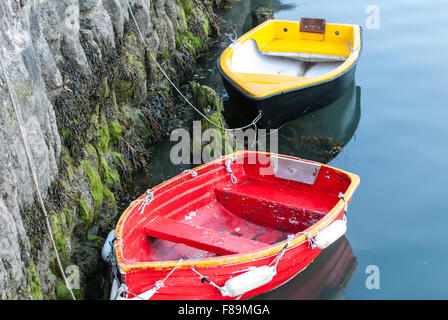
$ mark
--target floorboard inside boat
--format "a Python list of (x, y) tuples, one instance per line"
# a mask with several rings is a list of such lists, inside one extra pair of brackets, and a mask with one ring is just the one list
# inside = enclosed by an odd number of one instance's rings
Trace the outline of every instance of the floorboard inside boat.
[[(206, 206), (186, 214), (177, 214), (168, 218), (176, 220), (186, 223), (211, 229), (219, 232), (228, 233), (232, 235), (268, 244), (273, 244), (285, 240), (289, 233), (268, 227), (261, 226), (250, 222), (238, 216), (231, 213), (227, 210), (216, 200), (214, 200)], [(181, 258), (186, 260), (193, 259), (197, 259), (215, 256), (218, 254), (194, 248), (181, 243), (177, 243), (170, 241), (152, 238), (149, 238), (152, 244), (152, 250), (155, 260), (161, 261), (164, 260), (177, 260)]]

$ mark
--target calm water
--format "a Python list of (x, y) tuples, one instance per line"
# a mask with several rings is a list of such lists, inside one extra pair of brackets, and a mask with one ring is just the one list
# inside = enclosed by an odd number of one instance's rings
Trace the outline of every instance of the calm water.
[[(301, 17), (323, 17), (329, 22), (358, 24), (363, 26), (363, 51), (357, 68), (356, 81), (344, 96), (330, 106), (291, 122), (280, 130), (279, 152), (318, 160), (322, 155), (316, 145), (301, 137), (321, 137), (318, 143), (324, 151), (334, 145), (343, 147), (342, 152), (331, 154), (326, 161), (333, 166), (356, 173), (361, 177), (361, 184), (350, 205), (348, 216), (348, 230), (345, 237), (323, 252), (306, 271), (283, 287), (260, 297), (268, 299), (336, 298), (355, 299), (448, 299), (448, 223), (447, 186), (448, 132), (447, 81), (445, 77), (448, 70), (448, 2), (398, 1), (334, 1), (329, 0), (299, 1), (243, 1), (232, 4), (233, 8), (222, 13), (228, 28), (233, 27), (239, 36), (250, 28), (249, 10), (260, 4), (271, 4), (275, 10), (275, 18), (297, 20)], [(146, 189), (181, 172), (185, 167), (171, 165), (168, 160), (171, 143), (167, 141), (155, 146), (153, 152), (154, 159), (149, 173), (140, 175), (130, 198), (135, 198)], [(218, 44), (215, 52), (203, 60), (196, 79), (224, 93), (222, 83), (216, 71), (216, 58), (224, 44)], [(380, 29), (366, 29), (366, 7), (376, 5), (380, 11)], [(366, 267), (376, 265), (380, 271), (380, 289), (366, 289)]]

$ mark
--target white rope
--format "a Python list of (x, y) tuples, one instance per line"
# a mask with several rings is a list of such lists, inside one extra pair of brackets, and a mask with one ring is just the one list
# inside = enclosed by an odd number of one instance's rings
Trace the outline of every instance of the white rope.
[(47, 228), (53, 249), (55, 253), (56, 259), (64, 281), (67, 288), (68, 289), (73, 300), (76, 300), (69, 283), (66, 277), (58, 252), (53, 235), (50, 222), (48, 216), (40, 190), (36, 174), (34, 168), (32, 158), (30, 153), (29, 146), (25, 137), (25, 133), (22, 128), (23, 126), (21, 122), (17, 107), (14, 98), (7, 74), (3, 62), (0, 52), (0, 64), (2, 69), (9, 95), (15, 114), (21, 139), (23, 144), (29, 167), (34, 186), (36, 190), (38, 201), (42, 209), (45, 219)]
[[(183, 260), (183, 258), (179, 259), (176, 265), (168, 274), (163, 280), (159, 280), (155, 282), (154, 287), (145, 293), (151, 292), (149, 299), (161, 288), (164, 287), (165, 282), (172, 274), (178, 267)], [(132, 295), (133, 296), (138, 299), (143, 300), (148, 300), (139, 295), (135, 294), (129, 291), (128, 292), (127, 286), (123, 283), (120, 287), (115, 298), (115, 299), (123, 293)]]
[(223, 296), (229, 295), (228, 294), (224, 287), (220, 287), (212, 281), (205, 276), (200, 273), (192, 267), (191, 266), (191, 270), (197, 274), (201, 279), (202, 282), (204, 282), (204, 281), (208, 283), (220, 291)]
[(149, 188), (146, 192), (146, 194), (145, 198), (142, 202), (138, 210), (139, 214), (145, 213), (144, 212), (144, 210), (147, 205), (154, 199), (154, 196), (150, 189)]
[(348, 210), (348, 205), (344, 195), (341, 191), (338, 196), (338, 197), (344, 201), (344, 214), (347, 214)]
[(308, 241), (308, 247), (311, 248), (315, 248), (313, 247), (314, 245), (314, 238), (307, 232), (298, 232), (295, 234), (302, 234), (306, 236), (306, 241)]
[[(261, 116), (261, 110), (258, 114), (253, 121), (249, 124), (245, 126), (237, 128), (229, 129), (230, 128), (225, 128), (212, 121), (190, 102), (180, 90), (173, 82), (166, 73), (157, 61), (150, 50), (148, 49), (149, 55), (159, 69), (168, 81), (172, 86), (185, 101), (188, 105), (192, 108), (206, 120), (213, 125), (218, 128), (225, 131), (229, 131), (242, 130), (256, 125), (256, 123), (260, 120)], [(149, 49), (144, 38), (140, 28), (139, 27), (137, 21), (135, 17), (132, 9), (128, 0), (126, 0), (130, 13), (135, 25), (140, 38), (145, 48)], [(149, 12), (151, 9), (149, 7)]]
[(275, 261), (274, 270), (278, 269), (277, 268), (277, 266), (279, 262), (282, 258), (284, 254), (285, 253), (287, 248), (293, 239), (294, 237), (294, 235), (288, 235), (287, 240), (287, 241), (284, 247), (278, 256), (268, 265), (270, 267)]
[[(279, 254), (269, 263), (268, 267), (271, 267), (274, 263), (273, 270), (273, 271), (275, 275), (276, 271), (278, 264), (282, 258), (285, 253), (287, 248), (293, 239), (295, 235), (288, 235), (287, 240), (285, 245)], [(228, 293), (225, 286), (221, 287), (216, 284), (205, 276), (200, 273), (192, 267), (190, 269), (200, 277), (202, 282), (206, 282), (214, 287), (218, 290), (220, 291), (223, 296), (227, 296), (229, 294)], [(244, 295), (244, 293), (235, 298), (238, 300)]]
[(238, 159), (234, 156), (227, 159), (224, 165), (227, 171), (230, 174), (231, 178), (231, 182), (232, 184), (236, 184), (238, 181), (233, 172), (231, 168), (231, 163), (232, 163)]

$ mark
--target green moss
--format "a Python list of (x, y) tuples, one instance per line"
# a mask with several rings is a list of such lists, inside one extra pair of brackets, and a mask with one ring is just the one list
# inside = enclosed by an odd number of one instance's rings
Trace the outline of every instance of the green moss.
[(98, 154), (97, 150), (94, 146), (90, 144), (86, 144), (85, 146), (85, 150), (87, 158), (94, 162), (96, 166), (97, 164), (98, 166)]
[(104, 181), (107, 187), (113, 187), (115, 183), (120, 183), (120, 176), (117, 170), (114, 169), (110, 167), (105, 157), (101, 155), (99, 166), (99, 173), (103, 182)]
[(185, 12), (182, 6), (180, 6), (180, 16), (181, 26), (178, 25), (178, 32), (185, 31), (187, 31), (188, 30), (188, 26), (186, 17)]
[(102, 125), (101, 129), (100, 130), (100, 134), (98, 142), (98, 146), (99, 150), (98, 151), (99, 153), (106, 154), (110, 140), (109, 127), (108, 125)]
[(134, 98), (136, 90), (135, 86), (131, 81), (127, 80), (117, 80), (115, 84), (116, 93), (117, 97), (117, 102), (120, 103), (126, 103), (130, 101)]
[(68, 289), (64, 283), (60, 282), (57, 286), (56, 291), (56, 296), (58, 300), (72, 300), (71, 294), (70, 293)]
[(91, 194), (95, 202), (95, 208), (97, 209), (101, 206), (103, 199), (103, 185), (101, 181), (101, 179), (97, 171), (91, 166), (90, 162), (84, 160), (83, 163), (86, 172), (90, 182), (91, 190)]
[(78, 203), (81, 209), (81, 213), (80, 218), (83, 225), (84, 226), (85, 226), (87, 230), (90, 226), (91, 220), (91, 216), (89, 207), (85, 199), (81, 196), (78, 200)]
[(201, 51), (204, 48), (202, 44), (201, 37), (197, 36), (190, 32), (186, 32), (186, 34), (181, 37), (183, 43), (187, 49), (192, 55), (196, 55), (197, 51)]
[[(104, 197), (104, 209), (108, 214), (109, 216), (113, 216), (116, 214), (117, 210), (117, 203), (114, 195), (108, 188), (104, 187), (103, 191)], [(101, 247), (103, 243), (103, 239), (101, 242)]]
[(109, 123), (109, 127), (110, 143), (112, 145), (116, 145), (120, 138), (121, 138), (123, 130), (122, 126), (117, 122), (113, 122), (113, 121)]
[(41, 290), (41, 283), (40, 279), (36, 265), (32, 262), (26, 271), (30, 284), (30, 294), (34, 301), (35, 300), (42, 300), (43, 298)]
[(205, 14), (200, 10), (196, 8), (194, 14), (198, 16), (202, 23), (202, 27), (204, 32), (205, 38), (206, 41), (210, 30), (210, 26), (209, 21)]
[(110, 92), (110, 90), (108, 82), (108, 78), (106, 77), (103, 78), (102, 98), (105, 99), (109, 96)]
[(125, 54), (128, 60), (129, 65), (133, 67), (138, 67), (144, 74), (146, 71), (145, 66), (142, 58), (130, 53), (131, 52), (126, 52)]
[(183, 9), (185, 13), (186, 16), (189, 16), (191, 13), (193, 9), (193, 4), (192, 0), (178, 0), (180, 5)]
[(67, 232), (65, 226), (66, 225), (65, 218), (65, 214), (60, 214), (53, 212), (51, 217), (52, 221), (52, 229), (55, 242), (59, 256), (64, 264), (67, 257), (68, 252), (67, 239), (66, 240)]
[[(72, 296), (71, 296), (70, 292), (63, 281), (59, 281), (56, 288), (56, 298), (59, 300), (72, 300)], [(74, 295), (77, 300), (82, 300), (86, 297), (84, 297), (84, 293), (82, 289), (76, 289), (72, 288), (72, 291)]]

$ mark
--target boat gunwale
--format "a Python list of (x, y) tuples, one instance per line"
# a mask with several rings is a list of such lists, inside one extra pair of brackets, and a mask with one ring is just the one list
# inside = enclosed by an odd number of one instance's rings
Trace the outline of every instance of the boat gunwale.
[[(122, 244), (122, 237), (123, 227), (128, 217), (134, 212), (136, 208), (145, 198), (144, 194), (130, 204), (130, 205), (122, 214), (117, 224), (115, 236), (121, 242), (115, 245), (116, 261), (121, 273), (134, 272), (148, 270), (155, 270), (172, 269), (177, 265), (177, 269), (185, 269), (193, 267), (214, 267), (226, 265), (232, 265), (265, 258), (279, 253), (285, 246), (286, 240), (272, 245), (267, 248), (245, 253), (198, 259), (184, 260), (180, 263), (176, 260), (136, 262), (127, 263), (123, 251)], [(271, 155), (301, 160), (312, 163), (317, 163), (313, 161), (302, 159), (296, 157), (265, 152), (249, 151), (243, 150), (227, 155), (193, 169), (199, 174), (208, 171), (208, 169), (223, 164), (227, 158), (234, 156), (238, 159), (246, 157), (250, 155)], [(303, 231), (311, 236), (314, 236), (321, 231), (335, 220), (345, 208), (345, 201), (341, 198), (330, 211), (317, 222)], [(190, 173), (182, 173), (150, 189), (154, 196), (158, 193), (166, 191), (178, 184), (190, 179), (191, 177)], [(350, 184), (347, 188), (344, 194), (344, 198), (349, 202), (360, 182), (359, 176), (355, 174), (323, 164), (318, 164), (344, 174), (350, 179)], [(288, 247), (287, 251), (294, 249), (294, 248), (307, 242), (307, 235), (296, 233)]]
[[(296, 91), (330, 82), (342, 76), (356, 66), (362, 50), (362, 27), (354, 24), (332, 24), (330, 25), (351, 26), (360, 30), (354, 34), (354, 45), (357, 49), (352, 52), (342, 64), (330, 71), (319, 76), (311, 77), (308, 80), (300, 79), (296, 81), (288, 82), (289, 86), (285, 86), (285, 89), (278, 89), (270, 93), (262, 95), (251, 95), (250, 91), (243, 88), (239, 85), (242, 81), (236, 79), (237, 77), (223, 61), (231, 52), (233, 49), (234, 44), (232, 44), (223, 51), (217, 60), (218, 69), (222, 77), (224, 77), (230, 84), (247, 98), (256, 101), (264, 100), (278, 95), (291, 93)], [(249, 31), (236, 40), (234, 43), (241, 44), (248, 40), (252, 34), (269, 24), (275, 22), (292, 22), (301, 23), (297, 21), (287, 20), (278, 20), (270, 19)]]

